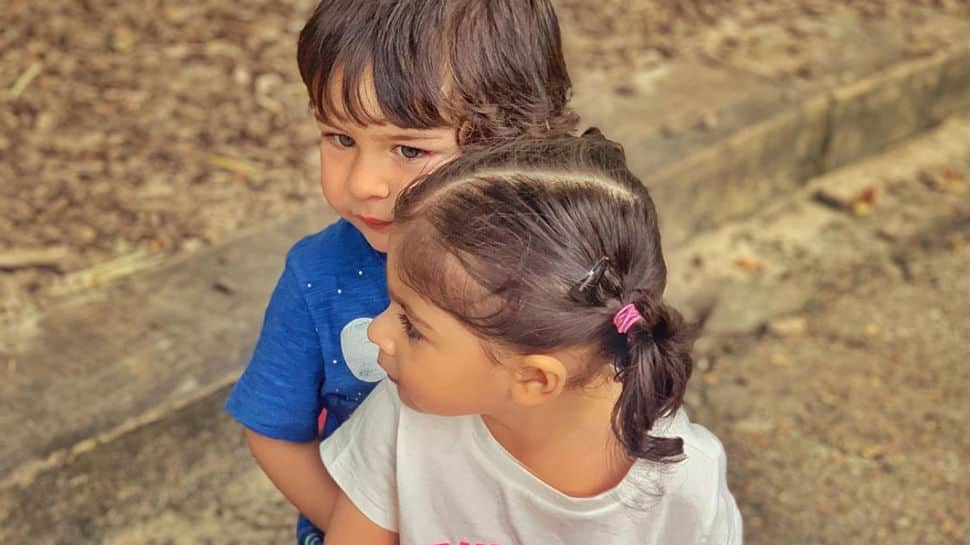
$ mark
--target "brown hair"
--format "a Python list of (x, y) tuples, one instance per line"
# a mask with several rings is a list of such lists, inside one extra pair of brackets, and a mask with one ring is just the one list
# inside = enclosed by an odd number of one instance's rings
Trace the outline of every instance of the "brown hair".
[[(361, 125), (376, 121), (362, 106), (361, 96), (363, 79), (372, 75), (377, 101), (386, 119), (397, 126), (420, 129), (452, 126), (459, 127), (459, 144), (473, 144), (499, 141), (522, 135), (563, 134), (573, 131), (578, 119), (567, 107), (571, 84), (563, 57), (557, 16), (548, 0), (321, 0), (299, 35), (297, 55), (301, 76), (309, 92), (311, 109), (324, 121), (333, 118), (336, 102), (341, 103), (351, 120)], [(330, 82), (336, 75), (342, 79), (339, 102), (331, 95)]]
[[(602, 137), (596, 130), (581, 137), (522, 139), (489, 150), (468, 152), (405, 190), (396, 202), (395, 219), (403, 233), (396, 272), (408, 286), (457, 318), (481, 338), (518, 353), (542, 353), (569, 347), (594, 347), (600, 357), (575, 382), (581, 385), (611, 362), (623, 389), (613, 413), (613, 430), (629, 455), (656, 461), (674, 461), (683, 455), (682, 439), (651, 436), (647, 433), (659, 417), (673, 413), (681, 404), (693, 363), (689, 352), (695, 334), (678, 312), (661, 301), (667, 278), (654, 204), (645, 186), (627, 169), (621, 146)], [(643, 317), (626, 335), (619, 334), (612, 321), (617, 311), (632, 302)]]

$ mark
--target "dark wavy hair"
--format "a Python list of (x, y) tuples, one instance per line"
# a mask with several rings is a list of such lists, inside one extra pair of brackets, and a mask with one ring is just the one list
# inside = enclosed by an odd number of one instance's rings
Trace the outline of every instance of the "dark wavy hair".
[[(602, 365), (611, 365), (623, 388), (613, 413), (613, 430), (629, 456), (660, 462), (678, 461), (683, 455), (682, 438), (653, 436), (648, 433), (658, 418), (673, 413), (681, 404), (692, 369), (690, 352), (696, 329), (685, 323), (680, 314), (662, 301), (667, 276), (654, 203), (646, 187), (627, 169), (622, 147), (593, 130), (580, 137), (522, 139), (484, 150), (471, 150), (405, 190), (396, 202), (395, 219), (402, 235), (396, 272), (408, 286), (457, 318), (479, 337), (516, 353), (545, 353), (568, 347), (594, 347), (598, 356), (570, 385), (579, 386), (603, 371)], [(612, 322), (617, 312), (631, 302), (643, 317), (626, 335), (620, 334)]]
[[(377, 121), (361, 104), (364, 78), (372, 77), (376, 97), (385, 119), (398, 126), (418, 129), (457, 126), (460, 145), (500, 141), (523, 135), (562, 134), (574, 131), (579, 118), (566, 106), (572, 89), (562, 52), (558, 19), (549, 0), (321, 0), (299, 35), (297, 55), (301, 76), (309, 92), (311, 110), (324, 121), (344, 114), (359, 125)], [(339, 101), (334, 97), (331, 83), (336, 75), (341, 80)], [(335, 104), (344, 105), (339, 114)]]

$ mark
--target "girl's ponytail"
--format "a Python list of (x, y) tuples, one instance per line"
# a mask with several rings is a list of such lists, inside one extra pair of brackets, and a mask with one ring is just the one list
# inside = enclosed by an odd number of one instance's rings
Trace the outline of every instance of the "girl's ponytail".
[(622, 308), (614, 321), (617, 336), (626, 337), (615, 344), (625, 348), (615, 360), (616, 378), (622, 385), (622, 391), (613, 412), (612, 424), (614, 432), (629, 455), (658, 462), (677, 461), (683, 457), (683, 441), (679, 438), (658, 437), (647, 434), (659, 417), (671, 415), (680, 407), (692, 369), (691, 347), (695, 337), (695, 329), (686, 323), (678, 311), (644, 293), (638, 300)]

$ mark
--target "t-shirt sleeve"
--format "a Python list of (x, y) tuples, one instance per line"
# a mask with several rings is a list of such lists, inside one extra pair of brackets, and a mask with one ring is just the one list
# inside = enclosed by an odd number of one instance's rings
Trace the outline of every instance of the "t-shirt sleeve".
[(743, 545), (743, 526), (740, 512), (731, 493), (724, 487), (720, 492), (717, 499), (717, 510), (704, 543), (731, 545)]
[(396, 388), (388, 381), (384, 379), (354, 413), (347, 422), (321, 443), (320, 450), (322, 461), (337, 484), (352, 503), (369, 519), (380, 527), (393, 532), (398, 532), (396, 462), (397, 434), (401, 407)]
[(319, 392), (325, 377), (319, 338), (296, 275), (288, 260), (287, 264), (272, 295), (265, 314), (262, 329), (250, 362), (226, 402), (226, 410), (244, 426), (260, 434), (276, 439), (297, 442), (304, 442), (317, 438), (317, 419), (322, 407)]
[(717, 447), (713, 449), (717, 463), (717, 481), (716, 496), (714, 501), (715, 511), (704, 537), (704, 543), (731, 545), (743, 545), (743, 527), (741, 515), (734, 498), (727, 485), (726, 470), (726, 454), (723, 447), (719, 441), (710, 435)]

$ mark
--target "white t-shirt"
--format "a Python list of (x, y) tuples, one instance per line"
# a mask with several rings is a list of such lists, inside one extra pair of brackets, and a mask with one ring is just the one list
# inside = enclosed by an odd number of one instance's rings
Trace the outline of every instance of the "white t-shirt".
[(386, 380), (380, 383), (349, 420), (321, 445), (322, 462), (349, 499), (373, 522), (388, 530), (398, 532), (401, 545), (633, 545), (656, 544), (685, 545), (696, 543), (731, 545), (742, 543), (742, 525), (739, 511), (726, 485), (724, 449), (716, 437), (700, 425), (690, 423), (683, 410), (656, 423), (652, 434), (683, 437), (686, 459), (678, 463), (659, 466), (642, 460), (635, 463), (623, 481), (610, 490), (588, 499), (567, 496), (537, 478), (515, 460), (493, 437), (479, 416), (443, 417), (416, 412), (401, 404), (395, 385)]

